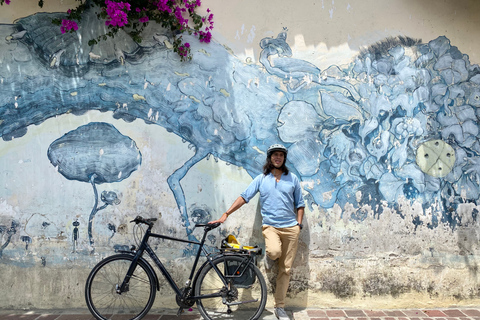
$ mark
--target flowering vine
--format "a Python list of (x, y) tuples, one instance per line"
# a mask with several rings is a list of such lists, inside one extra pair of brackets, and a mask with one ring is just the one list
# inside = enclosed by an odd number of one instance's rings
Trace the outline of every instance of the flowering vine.
[[(123, 1), (113, 0), (76, 0), (81, 3), (75, 8), (67, 11), (68, 15), (66, 19), (54, 19), (52, 22), (59, 25), (62, 33), (78, 31), (78, 22), (81, 20), (83, 12), (90, 7), (96, 6), (101, 9), (97, 16), (105, 20), (105, 24), (109, 28), (107, 33), (89, 41), (89, 45), (93, 45), (108, 37), (112, 37), (121, 29), (125, 30), (137, 43), (142, 41), (141, 33), (150, 21), (154, 21), (158, 23), (163, 27), (171, 31), (174, 37), (173, 46), (174, 51), (178, 53), (182, 61), (191, 59), (190, 43), (184, 43), (181, 34), (187, 32), (196, 36), (200, 42), (209, 43), (212, 37), (211, 32), (214, 24), (213, 15), (208, 8), (206, 16), (202, 16), (196, 13), (196, 9), (201, 6), (201, 0), (127, 0)], [(6, 4), (9, 5), (12, 0), (0, 0), (0, 5)], [(44, 0), (39, 0), (38, 6), (43, 7)]]

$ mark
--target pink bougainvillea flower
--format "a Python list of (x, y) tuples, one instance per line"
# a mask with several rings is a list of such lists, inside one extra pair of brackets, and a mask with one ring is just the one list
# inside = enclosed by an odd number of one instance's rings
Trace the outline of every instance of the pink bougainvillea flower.
[(188, 56), (190, 52), (190, 45), (189, 43), (185, 43), (185, 44), (179, 46), (178, 49), (178, 54), (183, 58)]
[(139, 22), (144, 23), (149, 21), (149, 17), (145, 16), (140, 18), (139, 17)]
[(116, 27), (122, 27), (128, 24), (127, 11), (131, 11), (131, 7), (129, 3), (120, 2), (116, 2), (108, 0), (105, 0), (106, 7), (105, 9), (108, 16), (107, 20), (104, 24)]
[(10, 4), (10, 0), (5, 0), (5, 2), (8, 6)]
[(172, 9), (171, 8), (168, 4), (169, 0), (159, 0), (156, 4), (157, 7), (159, 11), (165, 11), (169, 13), (172, 13)]
[(71, 20), (63, 19), (62, 20), (60, 29), (62, 34), (73, 29), (74, 31), (78, 30), (78, 26), (76, 22)]
[(177, 20), (180, 26), (180, 30), (183, 30), (186, 26), (187, 28), (188, 23), (188, 19), (185, 19), (182, 15), (182, 8), (181, 8), (177, 6), (174, 13)]
[(201, 5), (201, 1), (199, 0), (194, 1), (190, 2), (189, 0), (184, 0), (184, 4), (186, 9), (187, 9), (191, 12), (193, 12), (197, 7)]
[(211, 40), (212, 35), (211, 35), (210, 31), (205, 32), (203, 31), (199, 31), (199, 38), (200, 42), (202, 42), (209, 43)]

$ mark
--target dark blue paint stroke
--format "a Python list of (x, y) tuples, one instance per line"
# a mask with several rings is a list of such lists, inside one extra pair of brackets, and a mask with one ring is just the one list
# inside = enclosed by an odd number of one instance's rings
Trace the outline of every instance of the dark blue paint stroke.
[(21, 224), (17, 221), (13, 220), (10, 227), (7, 227), (3, 225), (0, 225), (0, 235), (6, 234), (6, 239), (4, 243), (1, 243), (0, 250), (0, 258), (1, 258), (3, 254), (3, 250), (8, 246), (11, 241), (12, 236), (17, 233), (17, 230), (20, 225)]
[(32, 241), (31, 237), (29, 236), (21, 236), (20, 239), (21, 237), (21, 241), (25, 243), (25, 250), (28, 250), (28, 246)]

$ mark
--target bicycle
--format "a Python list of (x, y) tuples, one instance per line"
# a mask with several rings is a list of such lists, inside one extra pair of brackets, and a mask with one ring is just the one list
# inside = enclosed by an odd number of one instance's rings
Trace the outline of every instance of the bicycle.
[[(177, 303), (179, 307), (177, 315), (181, 314), (185, 308), (190, 308), (196, 303), (200, 313), (205, 319), (230, 318), (245, 320), (255, 320), (259, 318), (265, 308), (267, 297), (267, 288), (263, 275), (254, 263), (255, 255), (261, 254), (261, 249), (249, 250), (233, 250), (220, 248), (214, 253), (208, 253), (204, 246), (208, 232), (218, 227), (221, 223), (209, 224), (196, 224), (195, 228), (204, 227), (204, 233), (200, 242), (153, 233), (152, 229), (156, 218), (145, 219), (139, 216), (130, 222), (148, 225), (138, 249), (134, 246), (128, 251), (124, 251), (106, 258), (101, 261), (93, 268), (86, 281), (85, 296), (88, 308), (95, 317), (102, 320), (113, 319), (117, 316), (123, 319), (127, 316), (134, 320), (140, 319), (148, 313), (154, 302), (157, 290), (159, 290), (159, 279), (154, 269), (143, 256), (145, 252), (157, 266), (175, 293)], [(190, 275), (184, 287), (179, 287), (148, 243), (151, 237), (198, 245), (198, 249)], [(195, 273), (201, 253), (208, 259)]]

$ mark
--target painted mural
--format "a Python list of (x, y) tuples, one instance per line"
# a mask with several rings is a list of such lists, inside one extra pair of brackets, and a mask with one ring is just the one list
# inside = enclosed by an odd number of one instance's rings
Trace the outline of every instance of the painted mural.
[[(87, 11), (78, 32), (63, 34), (50, 21), (61, 14), (37, 14), (20, 19), (14, 25), (0, 25), (0, 79), (0, 135), (4, 144), (14, 144), (22, 140), (30, 128), (54, 117), (69, 114), (81, 116), (89, 111), (96, 110), (135, 126), (139, 119), (149, 126), (160, 126), (189, 144), (194, 155), (168, 174), (167, 182), (176, 202), (185, 233), (193, 239), (191, 220), (206, 222), (211, 218), (208, 207), (190, 212), (182, 182), (187, 173), (202, 160), (211, 157), (245, 169), (252, 178), (260, 173), (268, 146), (277, 142), (288, 146), (288, 166), (301, 179), (309, 209), (329, 210), (336, 206), (353, 209), (343, 211), (342, 218), (360, 223), (370, 215), (377, 220), (387, 208), (415, 225), (434, 229), (442, 225), (451, 229), (476, 222), (478, 210), (458, 211), (458, 205), (468, 203), (477, 204), (480, 194), (480, 151), (478, 119), (480, 115), (480, 66), (469, 63), (469, 57), (442, 36), (427, 42), (406, 37), (390, 38), (366, 48), (348, 65), (320, 69), (308, 61), (296, 59), (288, 43), (288, 30), (279, 30), (278, 36), (261, 39), (259, 45), (262, 49), (258, 64), (239, 60), (225, 47), (216, 43), (206, 45), (192, 41), (192, 62), (182, 62), (172, 50), (168, 34), (148, 28), (140, 45), (122, 34), (89, 47), (87, 41), (103, 31), (104, 25)], [(65, 179), (91, 184), (95, 201), (86, 226), (75, 219), (68, 240), (75, 253), (80, 228), (88, 228), (90, 253), (94, 251), (94, 234), (92, 222), (98, 212), (110, 205), (123, 205), (115, 191), (103, 191), (99, 197), (96, 186), (129, 179), (142, 164), (142, 155), (135, 141), (108, 123), (93, 121), (52, 140), (47, 154), (42, 154)], [(12, 238), (23, 226), (14, 218), (0, 225), (0, 255), (8, 248)], [(420, 208), (414, 217), (404, 217), (398, 208), (400, 199)], [(109, 222), (107, 227), (113, 237), (119, 226)], [(26, 248), (35, 239), (21, 237)]]
[[(92, 231), (92, 223), (97, 212), (104, 209), (109, 205), (117, 204), (121, 202), (114, 191), (102, 191), (100, 198), (104, 205), (98, 207), (98, 193), (96, 184), (115, 182), (125, 179), (141, 164), (141, 155), (134, 141), (122, 135), (112, 125), (105, 123), (90, 123), (66, 134), (51, 144), (47, 154), (51, 162), (66, 179), (88, 182), (92, 185), (94, 193), (94, 205), (88, 220), (88, 233), (90, 246), (94, 251), (94, 241)], [(108, 228), (115, 232), (114, 225)], [(74, 241), (76, 236), (74, 232)]]

